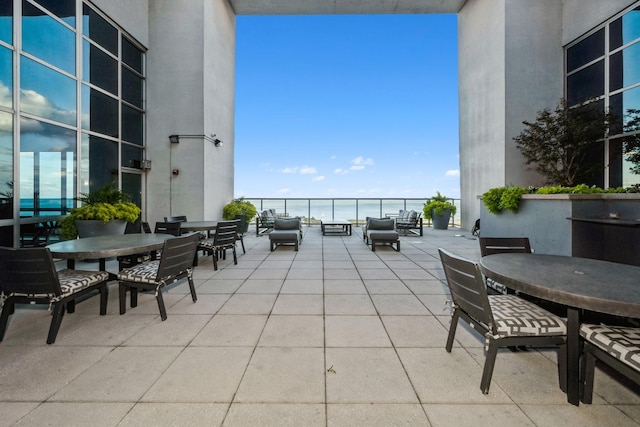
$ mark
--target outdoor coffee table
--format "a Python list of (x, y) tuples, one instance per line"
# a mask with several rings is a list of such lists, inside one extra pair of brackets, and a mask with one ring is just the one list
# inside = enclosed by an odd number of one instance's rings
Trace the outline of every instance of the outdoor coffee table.
[(352, 235), (352, 223), (346, 220), (341, 220), (336, 219), (332, 220), (321, 220), (321, 228), (323, 236), (329, 234), (341, 234)]
[(486, 276), (520, 292), (567, 306), (567, 401), (575, 405), (579, 405), (579, 375), (580, 341), (579, 332), (582, 314), (584, 310), (632, 318), (640, 317), (640, 267), (586, 258), (538, 254), (517, 254), (513, 253), (484, 256), (480, 261), (480, 268)]

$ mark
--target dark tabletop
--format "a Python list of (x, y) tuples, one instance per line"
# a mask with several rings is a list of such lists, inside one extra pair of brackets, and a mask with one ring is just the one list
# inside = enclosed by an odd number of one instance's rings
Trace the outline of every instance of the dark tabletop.
[(497, 254), (483, 257), (480, 262), (481, 269), (485, 275), (511, 288), (533, 296), (572, 307), (627, 317), (640, 318), (640, 267), (630, 265), (583, 258), (540, 254)]
[(102, 236), (85, 238), (59, 242), (47, 246), (54, 258), (71, 259), (90, 259), (107, 258), (111, 257), (129, 255), (155, 250), (163, 248), (165, 239), (175, 237), (167, 234), (123, 234), (125, 235)]
[(189, 221), (185, 222), (181, 222), (181, 231), (206, 231), (215, 229), (218, 221)]

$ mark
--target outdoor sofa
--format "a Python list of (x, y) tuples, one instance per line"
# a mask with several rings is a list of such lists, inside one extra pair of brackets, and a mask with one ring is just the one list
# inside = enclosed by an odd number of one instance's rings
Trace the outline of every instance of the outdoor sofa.
[(397, 218), (396, 219), (396, 230), (405, 234), (409, 232), (418, 235), (423, 236), (423, 218), (421, 217), (421, 213), (417, 212), (414, 210), (407, 210), (401, 209)]
[(299, 248), (299, 244), (302, 240), (301, 219), (297, 217), (295, 218), (277, 218), (274, 220), (273, 229), (269, 234), (270, 246), (270, 250), (274, 251), (278, 245), (293, 244), (296, 252)]

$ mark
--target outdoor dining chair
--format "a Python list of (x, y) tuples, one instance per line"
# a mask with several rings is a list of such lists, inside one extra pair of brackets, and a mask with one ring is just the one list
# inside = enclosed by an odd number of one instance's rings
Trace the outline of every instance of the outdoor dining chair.
[(536, 346), (559, 346), (558, 357), (558, 374), (561, 389), (566, 390), (566, 324), (563, 319), (516, 295), (488, 295), (478, 264), (455, 255), (443, 249), (439, 249), (441, 259), (447, 283), (451, 293), (452, 318), (445, 350), (451, 352), (459, 318), (463, 320), (486, 338), (486, 355), (480, 387), (484, 394), (488, 393), (499, 347)]
[(164, 222), (187, 222), (187, 217), (183, 215), (179, 215), (181, 216), (170, 216), (164, 217)]
[(181, 233), (181, 229), (180, 222), (156, 222), (154, 230), (154, 233), (170, 234), (178, 237)]
[(104, 271), (89, 271), (65, 269), (57, 272), (49, 248), (18, 249), (2, 247), (0, 251), (0, 290), (4, 295), (4, 305), (0, 314), (0, 341), (3, 341), (10, 314), (14, 314), (15, 304), (45, 304), (50, 305), (52, 317), (46, 344), (53, 344), (57, 336), (65, 310), (73, 314), (76, 298), (98, 290), (100, 294), (100, 315), (106, 315), (108, 293), (107, 282), (110, 275)]
[(137, 306), (137, 294), (139, 289), (146, 290), (154, 290), (162, 321), (166, 320), (167, 316), (162, 293), (163, 288), (185, 278), (188, 282), (193, 302), (196, 302), (197, 298), (192, 275), (193, 265), (199, 239), (199, 233), (190, 233), (179, 237), (170, 238), (165, 241), (159, 260), (150, 260), (121, 271), (117, 276), (119, 283), (119, 298), (120, 314), (124, 314), (126, 310), (126, 293), (130, 289), (130, 304), (132, 308)]
[(592, 403), (596, 359), (602, 362), (631, 380), (640, 385), (640, 328), (620, 326), (611, 326), (599, 324), (583, 324), (580, 328), (580, 335), (584, 343), (581, 371), (581, 394), (583, 403)]
[[(532, 253), (528, 237), (480, 237), (479, 240), (481, 256), (486, 256), (495, 254), (512, 253)], [(507, 287), (493, 279), (487, 278), (486, 281), (487, 289), (489, 294), (507, 294), (508, 292)]]
[(234, 262), (237, 265), (236, 241), (238, 237), (237, 234), (237, 228), (240, 221), (238, 220), (232, 220), (230, 221), (221, 221), (217, 223), (214, 236), (200, 241), (198, 245), (198, 250), (202, 250), (211, 255), (213, 259), (214, 270), (217, 270), (218, 266), (218, 261), (221, 257), (226, 259), (226, 250), (228, 249), (232, 250)]

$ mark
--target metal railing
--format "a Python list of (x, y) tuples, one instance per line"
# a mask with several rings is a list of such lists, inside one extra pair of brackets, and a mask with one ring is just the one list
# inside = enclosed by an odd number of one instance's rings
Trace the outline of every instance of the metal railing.
[[(377, 217), (375, 218), (397, 216), (400, 209), (417, 211), (422, 214), (424, 205), (428, 198), (298, 198), (253, 198), (245, 197), (244, 199), (254, 204), (259, 213), (266, 209), (275, 209), (278, 215), (293, 217), (300, 217), (307, 226), (319, 225), (322, 220), (342, 219), (350, 221), (355, 225), (363, 225), (367, 217)], [(460, 226), (460, 199), (449, 199), (457, 208), (457, 213), (451, 217), (450, 226)], [(423, 224), (428, 227), (431, 223), (425, 219)]]

